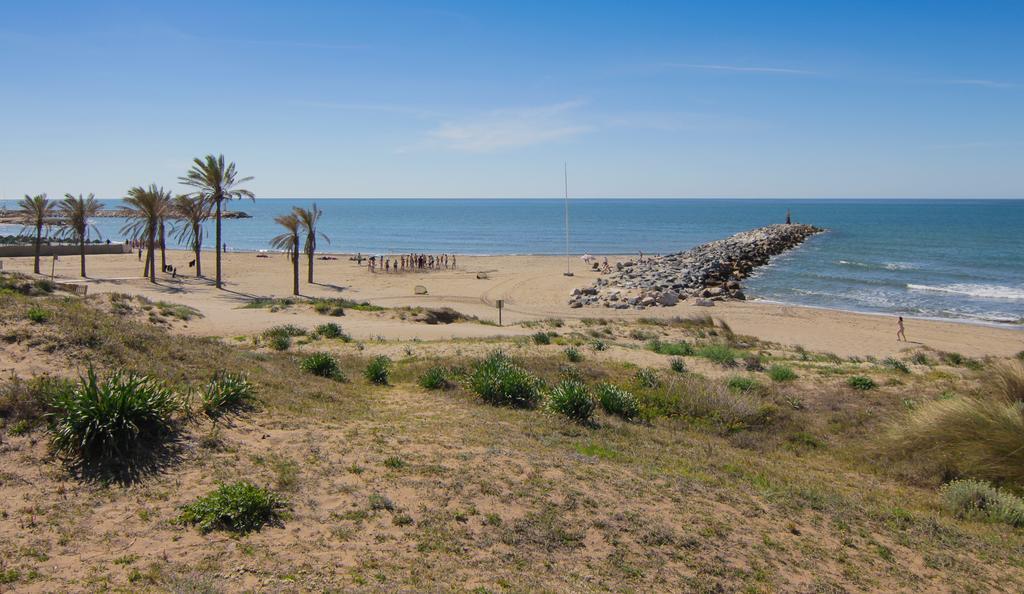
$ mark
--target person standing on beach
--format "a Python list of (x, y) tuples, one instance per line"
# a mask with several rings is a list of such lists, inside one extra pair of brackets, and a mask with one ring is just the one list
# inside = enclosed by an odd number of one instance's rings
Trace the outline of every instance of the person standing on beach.
[(897, 341), (907, 342), (904, 329), (904, 321), (902, 316), (899, 316), (897, 323)]

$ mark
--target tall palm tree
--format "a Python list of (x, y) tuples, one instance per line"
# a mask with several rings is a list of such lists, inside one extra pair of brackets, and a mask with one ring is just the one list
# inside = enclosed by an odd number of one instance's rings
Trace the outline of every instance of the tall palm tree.
[(299, 295), (299, 258), (301, 223), (294, 212), (290, 214), (277, 216), (274, 220), (285, 229), (285, 232), (271, 239), (271, 245), (276, 248), (288, 251), (293, 263), (293, 295)]
[(254, 199), (254, 193), (238, 186), (253, 179), (253, 177), (237, 178), (235, 162), (225, 164), (224, 156), (215, 157), (211, 154), (202, 159), (195, 158), (192, 167), (187, 174), (179, 179), (183, 184), (197, 189), (196, 194), (207, 199), (210, 204), (215, 207), (216, 263), (216, 287), (221, 289), (222, 281), (221, 252), (223, 246), (221, 227), (222, 205), (223, 201), (239, 198), (247, 198)]
[(192, 248), (195, 254), (196, 274), (197, 279), (202, 276), (201, 261), (201, 252), (203, 237), (203, 223), (210, 218), (210, 205), (204, 198), (197, 196), (178, 195), (173, 201), (173, 208), (174, 214), (180, 221), (174, 232), (176, 239)]
[(129, 235), (134, 239), (140, 239), (145, 241), (147, 246), (147, 257), (144, 272), (149, 278), (152, 283), (156, 283), (155, 266), (155, 246), (159, 230), (160, 221), (168, 216), (171, 203), (171, 193), (152, 183), (148, 188), (134, 187), (129, 190), (125, 201), (128, 205), (128, 212), (129, 222), (122, 228), (121, 232)]
[(46, 194), (41, 194), (33, 197), (27, 195), (19, 203), (19, 216), (25, 228), (33, 228), (35, 233), (34, 270), (36, 274), (40, 274), (40, 256), (43, 227), (52, 223), (55, 214), (56, 204), (48, 200)]
[(318, 223), (323, 213), (313, 202), (312, 209), (307, 209), (294, 207), (293, 211), (306, 235), (304, 246), (304, 250), (307, 255), (308, 261), (308, 283), (312, 284), (314, 280), (313, 268), (314, 264), (314, 255), (316, 248), (318, 235), (330, 244), (330, 239), (323, 233), (317, 230)]
[(99, 235), (98, 229), (91, 223), (91, 219), (96, 217), (103, 205), (95, 199), (94, 195), (90, 193), (86, 199), (80, 193), (77, 198), (69, 193), (59, 205), (59, 209), (64, 220), (65, 234), (74, 238), (78, 243), (80, 248), (81, 276), (86, 278), (86, 243), (90, 229), (94, 231)]

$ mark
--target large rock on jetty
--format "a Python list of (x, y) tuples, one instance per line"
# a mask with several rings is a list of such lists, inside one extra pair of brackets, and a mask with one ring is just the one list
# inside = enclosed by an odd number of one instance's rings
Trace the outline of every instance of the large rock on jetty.
[(574, 289), (569, 301), (571, 307), (601, 306), (619, 309), (644, 309), (650, 307), (670, 307), (685, 299), (694, 298), (703, 304), (729, 299), (745, 299), (739, 281), (749, 276), (755, 268), (768, 263), (771, 257), (793, 248), (824, 229), (802, 224), (777, 224), (739, 233), (725, 239), (704, 244), (680, 253), (619, 263), (615, 272), (599, 279), (590, 287)]

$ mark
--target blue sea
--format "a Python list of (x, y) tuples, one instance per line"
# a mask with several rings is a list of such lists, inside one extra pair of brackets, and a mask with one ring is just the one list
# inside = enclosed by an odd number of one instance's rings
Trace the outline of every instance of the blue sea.
[[(570, 201), (571, 249), (572, 254), (646, 254), (675, 252), (746, 229), (783, 221), (788, 208), (796, 221), (822, 226), (829, 230), (758, 271), (745, 285), (751, 298), (819, 307), (1013, 325), (1024, 325), (1024, 200), (885, 200), (579, 199)], [(317, 201), (325, 213), (321, 229), (332, 240), (326, 251), (375, 253), (552, 254), (565, 253), (562, 200), (347, 199)], [(279, 232), (272, 219), (295, 205), (309, 206), (312, 200), (262, 199), (231, 204), (254, 218), (224, 221), (225, 240), (229, 250), (268, 250), (268, 240)], [(121, 219), (100, 219), (96, 222), (104, 238), (120, 239)], [(17, 232), (17, 228), (0, 226), (0, 234)], [(105, 200), (108, 207), (118, 206), (117, 200)]]

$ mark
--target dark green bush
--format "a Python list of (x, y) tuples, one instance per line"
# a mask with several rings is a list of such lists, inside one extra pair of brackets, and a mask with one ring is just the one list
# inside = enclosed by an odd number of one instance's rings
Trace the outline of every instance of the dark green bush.
[(389, 380), (391, 364), (391, 359), (385, 356), (381, 355), (371, 360), (364, 371), (364, 377), (369, 381), (375, 384), (382, 385), (387, 385)]
[(598, 339), (591, 342), (591, 347), (596, 351), (605, 351), (608, 347), (607, 343), (602, 340)]
[(278, 512), (287, 505), (285, 500), (273, 492), (246, 481), (240, 481), (222, 486), (193, 503), (184, 506), (178, 520), (182, 524), (197, 525), (203, 533), (219, 529), (241, 534), (260, 530), (264, 525), (279, 520)]
[(475, 365), (468, 379), (469, 387), (486, 402), (496, 405), (505, 405), (520, 408), (532, 408), (540, 401), (540, 381), (534, 376), (514, 362), (501, 351), (494, 351)]
[(549, 345), (551, 342), (551, 337), (549, 333), (541, 331), (533, 334), (532, 337), (533, 342), (538, 345)]
[(609, 414), (620, 416), (624, 419), (629, 420), (636, 418), (639, 414), (639, 404), (637, 398), (631, 393), (615, 385), (608, 383), (602, 383), (597, 386), (596, 393), (599, 401), (603, 409)]
[(682, 341), (674, 343), (670, 342), (663, 342), (658, 339), (653, 339), (647, 343), (647, 349), (662, 355), (681, 356), (689, 356), (694, 354), (694, 349), (689, 343)]
[(316, 326), (315, 333), (320, 337), (328, 339), (341, 339), (346, 342), (351, 342), (351, 337), (346, 333), (345, 333), (341, 326), (334, 322), (330, 322)]
[(565, 379), (560, 382), (549, 391), (547, 404), (549, 409), (565, 416), (577, 422), (586, 423), (591, 420), (595, 407), (594, 399), (584, 382), (573, 379)]
[(49, 312), (37, 306), (32, 306), (28, 311), (27, 316), (29, 320), (35, 323), (45, 323), (49, 318)]
[(216, 375), (205, 387), (201, 396), (201, 406), (204, 413), (211, 417), (215, 417), (231, 409), (235, 409), (249, 405), (255, 397), (255, 387), (250, 383), (245, 375), (227, 372), (223, 372)]
[(569, 346), (564, 351), (565, 355), (568, 361), (575, 363), (583, 361), (583, 356), (579, 349), (573, 346)]
[(52, 444), (58, 455), (84, 463), (114, 466), (124, 466), (145, 447), (152, 445), (173, 430), (173, 415), (180, 410), (181, 403), (169, 389), (154, 379), (130, 373), (114, 372), (103, 381), (99, 380), (95, 372), (90, 368), (86, 377), (71, 390), (58, 392), (52, 404)]
[(777, 364), (770, 367), (767, 372), (768, 376), (775, 382), (783, 382), (795, 380), (798, 376), (790, 367), (781, 364)]
[(738, 353), (728, 346), (723, 344), (712, 344), (700, 348), (695, 354), (726, 367), (732, 367), (736, 365), (736, 360)]
[(865, 391), (874, 389), (877, 385), (870, 377), (857, 375), (847, 378), (847, 384), (853, 389)]
[(428, 369), (419, 379), (419, 384), (424, 388), (430, 390), (447, 389), (452, 385), (448, 378), (448, 370), (440, 366), (435, 366)]
[(761, 387), (758, 381), (751, 377), (737, 375), (730, 378), (727, 383), (727, 387), (731, 390), (738, 392), (752, 392), (757, 390)]
[(684, 373), (688, 370), (685, 361), (681, 357), (675, 357), (670, 360), (670, 368), (673, 372), (680, 373)]
[(340, 381), (345, 381), (345, 376), (334, 356), (326, 352), (315, 352), (302, 360), (299, 367), (304, 371), (320, 377), (328, 378)]

